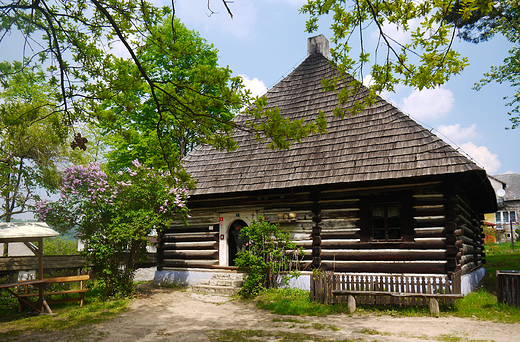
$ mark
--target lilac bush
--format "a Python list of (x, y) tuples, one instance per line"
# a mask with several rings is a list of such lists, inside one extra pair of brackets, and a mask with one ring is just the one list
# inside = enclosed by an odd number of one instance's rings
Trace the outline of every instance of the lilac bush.
[(36, 213), (39, 219), (48, 223), (61, 232), (69, 231), (74, 228), (87, 243), (84, 253), (87, 261), (92, 264), (98, 273), (99, 285), (104, 289), (107, 296), (128, 295), (132, 290), (134, 270), (137, 259), (147, 244), (147, 236), (155, 229), (159, 230), (167, 226), (174, 220), (184, 221), (188, 216), (187, 200), (189, 196), (187, 189), (179, 184), (179, 181), (166, 172), (147, 167), (135, 160), (132, 168), (116, 173), (107, 173), (96, 163), (92, 163), (87, 166), (77, 165), (64, 169), (59, 200), (53, 202), (46, 200), (38, 202)]

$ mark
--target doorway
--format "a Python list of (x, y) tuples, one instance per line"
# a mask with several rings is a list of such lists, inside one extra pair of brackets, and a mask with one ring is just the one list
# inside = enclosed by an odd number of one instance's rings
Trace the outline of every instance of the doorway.
[(233, 233), (235, 230), (237, 226), (243, 227), (247, 227), (248, 225), (242, 220), (235, 220), (231, 225), (228, 232), (228, 244), (229, 266), (236, 266), (235, 261), (235, 260), (237, 253), (237, 243), (235, 237)]

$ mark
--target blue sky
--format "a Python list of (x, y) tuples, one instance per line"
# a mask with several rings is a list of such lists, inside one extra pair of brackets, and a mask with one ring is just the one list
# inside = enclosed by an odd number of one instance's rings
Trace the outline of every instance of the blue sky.
[[(397, 87), (396, 93), (386, 93), (381, 95), (423, 125), (467, 154), (490, 174), (500, 174), (508, 172), (520, 173), (520, 160), (516, 144), (520, 129), (506, 130), (510, 125), (507, 113), (510, 108), (505, 106), (504, 96), (514, 94), (508, 84), (488, 84), (479, 92), (471, 89), (475, 82), (479, 81), (491, 65), (500, 65), (511, 45), (501, 37), (496, 37), (489, 42), (476, 45), (457, 40), (453, 46), (470, 60), (470, 66), (443, 86), (433, 90), (418, 91), (404, 87)], [(237, 0), (229, 4), (235, 18), (230, 18), (220, 0), (211, 0), (211, 8), (219, 14), (208, 15), (207, 0), (176, 0), (176, 14), (189, 28), (197, 31), (219, 50), (220, 65), (229, 65), (235, 74), (243, 76), (248, 86), (257, 94), (273, 86), (296, 67), (306, 56), (307, 38), (313, 35), (304, 32), (307, 15), (299, 14), (299, 9), (305, 0)], [(329, 28), (330, 19), (324, 19), (316, 34), (324, 34), (328, 39), (331, 35)], [(400, 41), (408, 39), (405, 33), (387, 28), (390, 35)], [(369, 28), (365, 34), (365, 39), (375, 39)], [(155, 0), (157, 4), (168, 5), (169, 1)]]

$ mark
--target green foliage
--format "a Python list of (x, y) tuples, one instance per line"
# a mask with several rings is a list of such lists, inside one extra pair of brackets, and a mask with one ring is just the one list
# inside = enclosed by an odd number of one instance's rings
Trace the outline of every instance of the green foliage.
[(77, 240), (73, 240), (61, 237), (54, 237), (50, 238), (43, 238), (43, 247), (44, 247), (43, 251), (44, 255), (76, 255), (80, 252), (77, 251)]
[[(323, 123), (288, 122), (280, 118), (276, 109), (264, 111), (260, 100), (257, 105), (243, 85), (241, 77), (233, 77), (230, 68), (217, 66), (216, 50), (196, 33), (188, 30), (173, 16), (172, 8), (165, 7), (159, 8), (146, 1), (111, 0), (103, 1), (59, 1), (49, 4), (45, 1), (2, 1), (2, 16), (0, 20), (0, 43), (5, 34), (18, 29), (25, 38), (24, 51), (34, 52), (24, 62), (24, 66), (52, 61), (47, 71), (51, 76), (49, 80), (50, 98), (60, 102), (59, 110), (65, 118), (61, 123), (62, 127), (79, 124), (75, 127), (82, 131), (84, 122), (100, 125), (113, 149), (110, 156), (111, 170), (122, 169), (138, 156), (146, 166), (167, 167), (184, 179), (188, 176), (181, 171), (180, 158), (197, 143), (209, 143), (220, 149), (232, 150), (237, 147), (231, 136), (235, 128), (251, 132), (251, 127), (260, 131), (256, 138), (271, 140), (273, 147), (284, 148), (316, 131)], [(262, 119), (260, 123), (251, 119), (240, 121), (230, 121), (241, 108), (249, 108), (254, 117)]]
[[(384, 91), (393, 91), (396, 84), (402, 84), (419, 89), (436, 87), (443, 84), (453, 76), (463, 71), (469, 61), (453, 49), (453, 43), (457, 36), (461, 38), (475, 43), (488, 40), (496, 34), (502, 34), (512, 45), (509, 54), (500, 66), (491, 66), (490, 70), (474, 88), (478, 91), (489, 82), (508, 83), (515, 89), (515, 94), (504, 98), (510, 101), (506, 104), (514, 108), (510, 111), (512, 128), (516, 128), (520, 123), (520, 46), (520, 6), (518, 0), (463, 0), (385, 1), (361, 0), (348, 5), (346, 0), (308, 0), (300, 11), (309, 15), (307, 23), (307, 32), (317, 31), (320, 16), (332, 16), (331, 28), (334, 33), (330, 41), (336, 45), (331, 52), (334, 61), (344, 75), (336, 79), (325, 81), (326, 88), (337, 92), (340, 104), (354, 100), (354, 108), (350, 114), (355, 114), (373, 102), (375, 94)], [(373, 28), (378, 31), (379, 40), (372, 52), (364, 40), (365, 30)], [(409, 43), (395, 41), (388, 33), (388, 28), (396, 28), (412, 35)], [(366, 99), (356, 98), (360, 90), (360, 82), (366, 77), (365, 72), (371, 75), (370, 94)], [(352, 49), (357, 46), (361, 47), (359, 57), (353, 56)], [(341, 90), (338, 85), (345, 81), (350, 88)], [(336, 114), (341, 116), (345, 114), (339, 107)], [(346, 73), (355, 77), (350, 79)]]
[(278, 277), (283, 275), (284, 272), (291, 272), (286, 276), (284, 276), (284, 281), (288, 281), (289, 277), (297, 277), (299, 274), (296, 269), (299, 258), (303, 251), (297, 248), (295, 243), (291, 242), (290, 234), (285, 230), (276, 225), (264, 221), (260, 217), (260, 221), (255, 221), (250, 225), (241, 229), (240, 234), (247, 239), (248, 243), (245, 252), (238, 252), (235, 262), (238, 267), (247, 271), (248, 275), (239, 293), (243, 297), (247, 298), (254, 297), (266, 289), (278, 286)]
[(0, 220), (10, 221), (12, 215), (26, 212), (34, 206), (36, 201), (40, 198), (36, 188), (45, 188), (51, 191), (57, 188), (59, 181), (57, 166), (67, 158), (65, 140), (69, 131), (61, 124), (64, 116), (55, 111), (56, 107), (49, 96), (47, 80), (41, 69), (37, 68), (24, 68), (23, 64), (18, 62), (0, 62), (0, 199), (2, 207), (0, 214)]

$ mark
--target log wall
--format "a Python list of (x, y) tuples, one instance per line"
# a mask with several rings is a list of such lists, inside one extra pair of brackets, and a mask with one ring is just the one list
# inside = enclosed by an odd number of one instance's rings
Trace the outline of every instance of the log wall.
[[(305, 251), (302, 269), (317, 268), (327, 271), (377, 273), (452, 274), (459, 271), (465, 274), (482, 265), (482, 234), (478, 216), (459, 195), (455, 188), (440, 181), (435, 182), (352, 189), (330, 189), (313, 188), (300, 190), (288, 189), (268, 193), (238, 195), (231, 197), (190, 199), (191, 216), (188, 227), (173, 225), (160, 236), (158, 267), (212, 267), (218, 265), (219, 251), (219, 213), (242, 212), (254, 212), (269, 222), (278, 224), (289, 231), (294, 242)], [(372, 241), (370, 206), (382, 203), (398, 203), (401, 207), (401, 241)]]
[(452, 195), (447, 202), (446, 225), (447, 234), (446, 238), (449, 254), (447, 273), (450, 274), (454, 272), (461, 271), (462, 275), (468, 274), (477, 268), (482, 267), (485, 262), (483, 249), (484, 239), (484, 234), (480, 222), (480, 216), (470, 208), (466, 201), (460, 195)]
[(162, 270), (170, 268), (186, 267), (203, 268), (210, 267), (218, 265), (219, 251), (219, 245), (218, 241), (219, 233), (219, 219), (217, 214), (209, 212), (190, 213), (189, 226), (179, 223), (172, 224), (168, 229), (164, 230), (158, 234), (158, 270)]
[[(320, 261), (321, 269), (342, 272), (396, 273), (445, 274), (447, 262), (446, 258), (444, 194), (435, 191), (432, 185), (427, 190), (423, 187), (405, 189), (388, 189), (384, 192), (369, 191), (359, 191), (360, 197), (345, 198), (344, 194), (338, 191), (322, 192), (319, 201), (320, 209), (319, 236), (314, 237), (315, 244), (313, 248), (320, 251)], [(386, 201), (399, 203), (401, 207), (402, 241), (384, 242), (372, 241), (370, 222), (370, 203), (376, 203), (377, 198)]]

